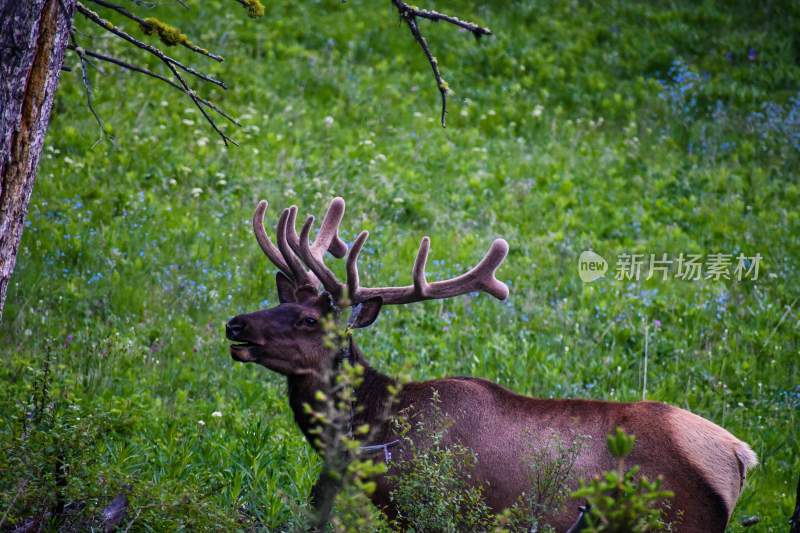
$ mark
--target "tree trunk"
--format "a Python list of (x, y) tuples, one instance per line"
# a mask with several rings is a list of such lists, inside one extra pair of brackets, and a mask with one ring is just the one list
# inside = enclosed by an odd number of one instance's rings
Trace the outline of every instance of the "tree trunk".
[(9, 282), (14, 267), (27, 209), (35, 178), (36, 170), (50, 118), (50, 114), (72, 22), (75, 0), (0, 0), (0, 319), (4, 306)]

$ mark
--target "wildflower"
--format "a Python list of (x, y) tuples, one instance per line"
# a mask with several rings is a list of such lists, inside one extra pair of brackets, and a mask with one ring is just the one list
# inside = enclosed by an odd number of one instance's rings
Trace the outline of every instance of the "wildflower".
[(201, 194), (202, 194), (203, 190), (200, 188), (196, 188), (198, 187), (191, 189), (191, 195), (196, 198)]
[(219, 411), (215, 411), (210, 415), (213, 417), (218, 418), (222, 417), (222, 413)]
[(324, 123), (326, 127), (326, 128), (330, 128), (333, 126), (334, 122), (334, 118), (331, 116), (326, 116), (324, 119)]
[(201, 427), (206, 425), (206, 423), (201, 419), (202, 420), (198, 420), (198, 425), (202, 426)]

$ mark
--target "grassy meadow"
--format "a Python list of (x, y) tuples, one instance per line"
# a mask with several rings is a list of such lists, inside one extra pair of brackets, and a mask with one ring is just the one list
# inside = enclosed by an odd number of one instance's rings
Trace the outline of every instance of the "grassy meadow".
[[(506, 303), (484, 295), (391, 308), (356, 338), (374, 366), (391, 375), (409, 367), (414, 380), (461, 375), (483, 376), (528, 396), (634, 401), (645, 397), (684, 407), (715, 422), (749, 443), (761, 458), (738, 504), (732, 531), (742, 530), (738, 520), (757, 514), (762, 520), (750, 531), (786, 531), (800, 467), (800, 75), (800, 7), (794, 2), (601, 2), (436, 0), (422, 5), (486, 24), (496, 35), (480, 40), (443, 24), (420, 24), (451, 88), (446, 129), (439, 125), (439, 96), (427, 61), (389, 2), (323, 0), (268, 3), (265, 17), (251, 20), (235, 1), (166, 2), (151, 11), (226, 59), (219, 65), (181, 49), (170, 52), (226, 80), (228, 91), (194, 85), (241, 121), (242, 128), (223, 126), (242, 146), (226, 149), (187, 98), (164, 84), (97, 63), (89, 71), (102, 131), (86, 107), (77, 57), (69, 54), (59, 90), (0, 331), (0, 507), (9, 526), (56, 502), (82, 502), (81, 516), (95, 516), (119, 491), (130, 490), (132, 531), (279, 529), (304, 505), (320, 463), (295, 426), (280, 375), (230, 360), (223, 324), (236, 314), (276, 304), (274, 272), (251, 235), (250, 219), (258, 199), (269, 199), (268, 222), (273, 226), (281, 208), (293, 203), (318, 216), (336, 194), (346, 198), (345, 240), (365, 228), (372, 234), (360, 258), (364, 284), (407, 284), (420, 236), (432, 237), (429, 279), (450, 278), (475, 263), (498, 235), (510, 242), (510, 255), (498, 275), (512, 290)], [(623, 254), (688, 254), (762, 255), (758, 279), (662, 279), (616, 280), (615, 265)], [(79, 44), (159, 68), (140, 53), (78, 20)], [(606, 277), (586, 284), (578, 276), (578, 256), (591, 249), (610, 261)]]

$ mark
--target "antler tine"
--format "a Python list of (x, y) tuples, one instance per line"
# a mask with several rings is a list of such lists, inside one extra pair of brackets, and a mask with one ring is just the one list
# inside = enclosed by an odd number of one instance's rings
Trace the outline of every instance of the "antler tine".
[(419, 295), (425, 295), (429, 288), (429, 284), (427, 283), (425, 271), (430, 245), (430, 240), (428, 236), (425, 236), (421, 241), (412, 271), (412, 276), (415, 293)]
[[(320, 234), (313, 244), (309, 244), (309, 234), (314, 221), (314, 216), (309, 216), (301, 229), (301, 233), (299, 239), (299, 254), (304, 263), (308, 266), (320, 281), (325, 289), (331, 294), (335, 301), (339, 302), (344, 291), (345, 286), (341, 283), (333, 272), (324, 264), (324, 256), (329, 244), (325, 242), (321, 242), (323, 229), (320, 230)], [(315, 247), (319, 242), (321, 245)]]
[(282, 211), (277, 227), (277, 235), (278, 247), (287, 263), (292, 275), (290, 276), (295, 282), (295, 286), (299, 288), (304, 285), (315, 285), (314, 280), (297, 257), (291, 247), (288, 238), (288, 223), (291, 216), (292, 208), (287, 208)]
[(369, 231), (362, 231), (355, 240), (348, 254), (346, 262), (346, 273), (348, 296), (351, 304), (356, 305), (365, 299), (359, 299), (360, 289), (360, 284), (357, 261), (361, 250), (369, 235)]
[(331, 202), (322, 221), (319, 232), (311, 248), (315, 256), (321, 259), (324, 255), (325, 251), (329, 251), (335, 257), (340, 258), (344, 257), (347, 252), (347, 245), (339, 236), (338, 231), (345, 212), (345, 203), (344, 199), (340, 197), (336, 197)]
[(287, 241), (292, 249), (297, 253), (299, 246), (299, 238), (296, 232), (296, 217), (298, 210), (297, 206), (291, 205), (288, 209), (289, 211), (286, 226), (286, 233)]
[(422, 238), (413, 270), (413, 285), (396, 287), (363, 288), (359, 286), (357, 259), (368, 233), (363, 231), (354, 244), (347, 259), (348, 289), (354, 304), (376, 297), (382, 298), (384, 304), (403, 304), (432, 299), (442, 299), (477, 291), (483, 291), (501, 300), (507, 299), (509, 292), (507, 285), (496, 279), (495, 272), (508, 254), (508, 243), (502, 239), (495, 239), (483, 259), (474, 267), (460, 276), (447, 280), (430, 283), (425, 280), (425, 267), (429, 251), (430, 241), (428, 237)]
[(284, 259), (282, 254), (271, 241), (267, 234), (263, 222), (264, 216), (269, 203), (265, 200), (261, 200), (258, 204), (252, 220), (253, 229), (258, 243), (262, 250), (272, 263), (282, 272), (291, 279), (292, 277), (291, 270)]
[[(347, 245), (339, 236), (338, 231), (345, 209), (345, 203), (342, 198), (338, 197), (332, 200), (326, 212), (319, 233), (310, 248), (317, 259), (321, 260), (327, 250), (337, 258), (344, 257), (347, 251)], [(291, 206), (287, 226), (287, 240), (294, 251), (302, 257), (300, 250), (300, 238), (295, 231), (296, 225), (297, 206)]]

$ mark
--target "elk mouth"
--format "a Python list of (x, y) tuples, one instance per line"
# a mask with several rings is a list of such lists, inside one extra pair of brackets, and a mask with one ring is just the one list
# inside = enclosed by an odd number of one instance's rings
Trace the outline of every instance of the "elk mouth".
[(255, 352), (261, 348), (260, 345), (247, 341), (233, 341), (230, 347), (230, 352), (233, 359), (240, 362), (251, 362), (256, 360), (256, 356)]

